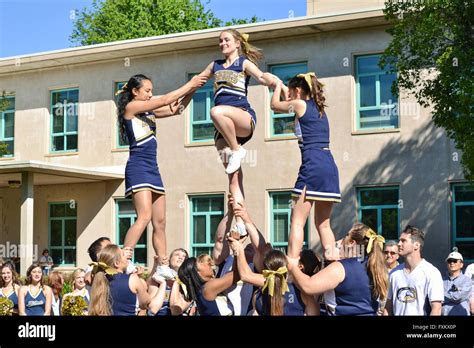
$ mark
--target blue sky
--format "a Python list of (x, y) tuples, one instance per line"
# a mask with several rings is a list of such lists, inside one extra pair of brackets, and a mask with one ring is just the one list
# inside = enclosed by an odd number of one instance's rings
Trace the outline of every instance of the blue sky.
[[(73, 44), (69, 41), (69, 37), (72, 32), (75, 11), (87, 7), (91, 7), (92, 0), (0, 0), (0, 58), (8, 57), (73, 47)], [(206, 8), (212, 10), (217, 17), (224, 20), (229, 20), (233, 18), (249, 18), (256, 14), (259, 19), (270, 20), (287, 18), (291, 15), (296, 17), (305, 15), (306, 7), (306, 0), (210, 0)], [(201, 0), (205, 5), (208, 0)]]

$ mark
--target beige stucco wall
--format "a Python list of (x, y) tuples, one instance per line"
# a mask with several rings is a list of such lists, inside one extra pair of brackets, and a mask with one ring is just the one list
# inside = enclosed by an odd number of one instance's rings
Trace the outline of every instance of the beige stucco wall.
[(330, 13), (343, 12), (348, 12), (376, 8), (382, 8), (384, 5), (384, 0), (307, 0), (307, 16), (318, 15), (325, 15)]
[[(315, 71), (325, 85), (331, 131), (331, 148), (340, 172), (340, 185), (344, 202), (336, 206), (332, 218), (335, 235), (342, 236), (356, 219), (355, 185), (400, 184), (401, 205), (400, 218), (402, 226), (409, 222), (427, 230), (426, 255), (430, 258), (442, 258), (449, 250), (449, 180), (462, 180), (459, 162), (452, 160), (455, 149), (440, 130), (433, 129), (427, 109), (411, 115), (409, 109), (417, 106), (412, 99), (401, 98), (400, 130), (373, 134), (355, 133), (355, 108), (354, 55), (380, 52), (387, 46), (389, 37), (382, 28), (323, 33), (254, 43), (263, 49), (266, 58), (259, 66), (266, 70), (269, 64), (307, 61), (309, 70)], [(161, 94), (176, 88), (185, 82), (189, 73), (201, 71), (211, 60), (219, 58), (217, 46), (206, 49), (177, 52), (163, 55), (131, 58), (129, 67), (125, 67), (122, 60), (96, 64), (88, 64), (0, 77), (0, 88), (16, 92), (15, 159), (32, 159), (56, 163), (88, 167), (111, 166), (125, 166), (128, 152), (115, 150), (115, 111), (113, 101), (113, 81), (121, 81), (136, 73), (143, 73), (153, 78), (155, 94)], [(188, 194), (224, 192), (227, 188), (227, 179), (213, 146), (187, 146), (187, 111), (185, 115), (158, 120), (158, 161), (167, 192), (167, 224), (168, 250), (178, 247), (190, 248), (187, 201)], [(268, 238), (268, 190), (292, 189), (300, 163), (300, 154), (295, 140), (269, 140), (269, 94), (265, 87), (253, 85), (249, 89), (249, 99), (258, 116), (257, 127), (253, 138), (246, 146), (256, 165), (244, 163), (246, 202), (252, 217)], [(94, 239), (103, 235), (115, 237), (115, 209), (112, 199), (123, 196), (124, 186), (111, 182), (107, 183), (42, 186), (35, 189), (35, 240), (42, 246), (47, 246), (47, 201), (78, 199), (78, 264), (84, 266), (89, 260), (85, 250)], [(49, 155), (49, 88), (76, 86), (80, 89), (79, 150), (78, 154), (63, 156)], [(3, 214), (7, 216), (7, 239), (18, 240), (14, 225), (19, 223), (19, 213), (10, 201), (18, 199), (20, 193), (1, 188), (0, 195), (3, 199)], [(310, 245), (316, 248), (318, 237), (313, 225)], [(153, 250), (149, 239), (149, 259), (151, 263)]]

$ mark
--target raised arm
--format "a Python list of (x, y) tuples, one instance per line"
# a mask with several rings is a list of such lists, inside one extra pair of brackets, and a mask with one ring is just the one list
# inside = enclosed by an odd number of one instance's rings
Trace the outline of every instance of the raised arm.
[(273, 86), (279, 81), (278, 77), (270, 73), (265, 73), (260, 70), (254, 63), (247, 59), (244, 62), (244, 66), (243, 66), (245, 73), (246, 73), (251, 76), (261, 84), (267, 86)]
[(129, 286), (132, 292), (136, 293), (139, 304), (140, 309), (147, 309), (148, 306), (151, 300), (151, 298), (147, 291), (146, 286), (141, 282), (139, 276), (134, 273), (130, 275)]
[(188, 308), (191, 303), (186, 301), (180, 291), (179, 283), (176, 280), (173, 284), (170, 295), (170, 306), (171, 314), (174, 316), (180, 315)]
[(249, 266), (246, 259), (244, 250), (243, 246), (241, 242), (230, 237), (229, 238), (230, 246), (234, 252), (234, 256), (236, 257), (237, 261), (237, 268), (240, 275), (241, 280), (245, 282), (259, 287), (263, 287), (265, 282), (263, 275), (258, 273), (254, 273)]
[(157, 98), (141, 101), (143, 100), (134, 100), (128, 103), (126, 107), (125, 116), (127, 117), (131, 117), (137, 114), (155, 110), (173, 103), (180, 98), (194, 90), (204, 85), (207, 81), (207, 77), (198, 76), (194, 76), (191, 80), (181, 87), (175, 90)]
[(235, 265), (236, 260), (234, 259), (233, 271), (228, 273), (223, 276), (219, 278), (214, 278), (208, 281), (204, 286), (202, 294), (204, 298), (208, 301), (212, 301), (222, 292), (226, 290), (236, 283), (240, 280), (239, 274), (237, 270), (236, 263)]
[(208, 79), (212, 78), (213, 74), (212, 70), (213, 68), (214, 62), (211, 62), (201, 73), (196, 76), (204, 77)]
[(302, 100), (289, 100), (291, 101), (284, 100), (280, 100), (283, 86), (283, 84), (280, 80), (280, 82), (276, 84), (274, 92), (271, 99), (271, 109), (276, 112), (283, 113), (295, 113), (296, 117), (301, 117), (306, 111), (306, 103)]
[(232, 222), (232, 207), (229, 203), (227, 215), (221, 220), (217, 228), (215, 236), (215, 242), (211, 256), (217, 266), (224, 262), (229, 255), (230, 254), (229, 250), (229, 246), (225, 238), (225, 234), (230, 230)]
[(340, 262), (334, 262), (311, 277), (303, 273), (298, 266), (298, 259), (290, 258), (288, 256), (288, 264), (289, 270), (293, 276), (293, 278), (299, 289), (303, 292), (309, 295), (314, 295), (323, 293), (329, 290), (335, 289), (345, 278), (345, 273), (344, 268)]
[(148, 307), (153, 314), (155, 314), (162, 308), (163, 304), (166, 294), (166, 280), (162, 277), (157, 277), (157, 280), (153, 279), (154, 284), (149, 285), (148, 292), (151, 298), (151, 300)]

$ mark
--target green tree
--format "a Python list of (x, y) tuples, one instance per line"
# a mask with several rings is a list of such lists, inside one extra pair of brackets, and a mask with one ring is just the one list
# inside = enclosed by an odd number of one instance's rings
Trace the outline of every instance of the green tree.
[(167, 34), (218, 27), (226, 25), (232, 25), (257, 22), (258, 18), (254, 16), (249, 19), (233, 19), (226, 23), (215, 17), (211, 10), (206, 11), (203, 4), (198, 0), (92, 0), (92, 10), (84, 9), (78, 14), (70, 40), (81, 45), (88, 45), (130, 39), (162, 35)]
[(461, 161), (465, 177), (470, 180), (474, 180), (474, 85), (473, 81), (474, 65), (474, 29), (473, 25), (474, 11), (474, 2), (470, 0), (438, 0), (412, 1), (386, 0), (384, 12), (386, 17), (392, 25), (388, 31), (392, 36), (392, 41), (385, 51), (381, 61), (382, 67), (389, 65), (398, 75), (392, 91), (397, 92), (399, 88), (414, 96), (421, 105), (433, 109), (432, 117), (435, 125), (444, 128), (449, 138), (453, 139), (457, 148), (462, 152)]
[[(4, 110), (6, 110), (9, 104), (6, 98), (6, 93), (7, 92), (3, 91), (0, 97), (0, 116)], [(4, 155), (8, 154), (8, 151), (7, 144), (0, 142), (0, 157), (4, 156)]]

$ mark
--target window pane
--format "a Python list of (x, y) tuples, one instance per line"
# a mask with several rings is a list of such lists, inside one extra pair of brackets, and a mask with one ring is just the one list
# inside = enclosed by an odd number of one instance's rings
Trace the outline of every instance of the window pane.
[(75, 248), (73, 249), (65, 249), (64, 252), (64, 264), (75, 264), (76, 262), (76, 250)]
[(361, 206), (372, 205), (398, 205), (398, 189), (377, 189), (375, 190), (361, 190), (360, 196), (361, 198)]
[(474, 205), (470, 205), (468, 206), (458, 206), (454, 209), (456, 209), (456, 238), (474, 238)]
[(274, 216), (274, 229), (273, 233), (274, 237), (274, 242), (278, 243), (279, 242), (288, 242), (288, 229), (289, 225), (288, 214), (286, 213), (275, 213)]
[(193, 256), (197, 256), (196, 257), (202, 254), (206, 254), (210, 255), (212, 251), (212, 248), (210, 247), (195, 247), (197, 248), (193, 248)]
[(462, 254), (464, 259), (466, 265), (466, 260), (474, 260), (474, 242), (463, 242), (457, 241), (455, 246), (458, 248), (458, 252)]
[(50, 217), (64, 217), (65, 215), (65, 211), (66, 205), (64, 204), (52, 204), (50, 209), (51, 209), (50, 213)]
[(456, 185), (455, 188), (455, 196), (456, 202), (474, 202), (474, 185)]
[(213, 197), (215, 198), (211, 198), (211, 211), (223, 211), (224, 209), (224, 202), (223, 198), (219, 197)]
[[(70, 114), (69, 111), (70, 111), (69, 108), (73, 108), (73, 106), (69, 107), (69, 105), (68, 106), (68, 111), (66, 123), (66, 131), (69, 132), (74, 132), (78, 130), (78, 116), (75, 114)], [(72, 104), (70, 104), (70, 105), (74, 105)]]
[(209, 198), (205, 197), (203, 198), (193, 198), (192, 203), (193, 201), (193, 212), (207, 212), (209, 211), (210, 201), (209, 203)]
[(129, 146), (128, 138), (127, 138), (125, 134), (125, 137), (122, 137), (120, 133), (120, 128), (117, 129), (118, 133), (118, 136), (119, 146)]
[(134, 249), (134, 261), (135, 263), (146, 264), (147, 262), (147, 248), (145, 247), (138, 247)]
[(210, 216), (210, 241), (211, 243), (215, 243), (215, 236), (217, 229), (218, 226), (223, 217), (223, 215), (212, 215), (214, 216)]
[(49, 250), (49, 251), (55, 265), (59, 265), (63, 263), (62, 250), (60, 249), (53, 249)]
[(359, 78), (360, 98), (360, 107), (376, 106), (376, 93), (375, 76), (364, 76)]
[(60, 220), (51, 220), (50, 223), (50, 245), (53, 246), (62, 246), (62, 221)]
[(358, 74), (375, 73), (377, 73), (381, 71), (380, 67), (378, 65), (379, 60), (379, 56), (372, 56), (368, 57), (359, 57), (357, 60), (357, 70)]
[(291, 198), (291, 194), (274, 194), (272, 195), (273, 199), (273, 209), (283, 209), (290, 210), (291, 208), (291, 204), (292, 200)]
[(126, 234), (131, 225), (131, 218), (127, 218), (119, 218), (119, 244), (122, 245), (123, 245), (125, 237)]
[(382, 209), (382, 234), (385, 239), (398, 240), (398, 209), (394, 208), (389, 209)]
[(53, 111), (53, 133), (60, 133), (64, 132), (64, 117), (62, 114), (62, 108), (54, 108)]
[(76, 233), (76, 227), (77, 223), (75, 219), (73, 220), (66, 220), (64, 221), (65, 225), (65, 240), (64, 245), (67, 246), (76, 246), (76, 242), (77, 238)]
[(275, 135), (282, 134), (293, 134), (294, 132), (295, 121), (294, 120), (294, 116), (289, 116), (291, 117), (275, 117), (273, 120), (274, 133)]
[(63, 151), (64, 149), (64, 136), (55, 136), (57, 137), (53, 137), (53, 151)]
[(398, 115), (396, 115), (394, 109), (385, 108), (385, 109), (370, 110), (364, 111), (361, 110), (359, 118), (360, 124), (360, 128), (398, 128)]
[(136, 213), (133, 205), (133, 201), (130, 199), (128, 200), (124, 200), (118, 201), (118, 208), (119, 214), (131, 214), (136, 215)]
[(378, 232), (377, 230), (378, 226), (377, 219), (377, 210), (375, 209), (362, 209), (361, 213), (362, 217), (361, 218), (361, 222), (365, 224), (374, 230)]
[(193, 133), (192, 140), (195, 141), (213, 139), (214, 133), (214, 127), (213, 123), (209, 123), (207, 124), (196, 124), (192, 126), (193, 128)]
[(4, 115), (5, 127), (3, 136), (6, 138), (10, 138), (14, 137), (14, 113), (4, 113)]
[(193, 113), (193, 121), (202, 121), (206, 120), (206, 105), (207, 93), (205, 92), (197, 92), (193, 97), (193, 109), (192, 107)]
[(276, 65), (270, 66), (270, 72), (275, 75), (279, 77), (283, 82), (286, 85), (290, 79), (300, 73), (306, 73), (307, 71), (307, 63), (305, 62), (303, 63), (286, 64)]
[(52, 92), (53, 97), (52, 100), (52, 104), (54, 105), (58, 103), (63, 103), (66, 99), (67, 101), (67, 92), (65, 91), (54, 91), (56, 92)]
[(380, 86), (380, 103), (384, 103), (388, 105), (389, 105), (393, 104), (397, 102), (397, 98), (393, 95), (391, 91), (392, 83), (395, 81), (396, 77), (394, 74), (384, 74), (386, 75), (381, 75), (379, 76)]
[(194, 216), (193, 219), (193, 225), (194, 237), (193, 241), (195, 244), (200, 243), (206, 243), (206, 217), (204, 216)]
[(77, 89), (73, 89), (75, 90), (69, 90), (67, 93), (67, 99), (68, 103), (78, 103), (79, 101), (79, 90)]
[(77, 149), (77, 135), (68, 135), (67, 138), (67, 150), (73, 150)]

